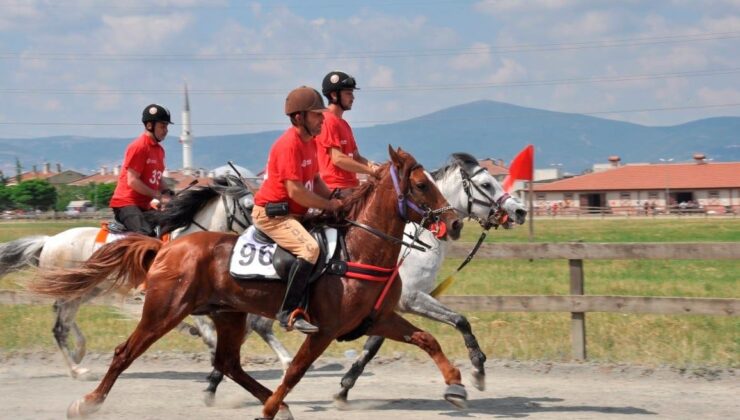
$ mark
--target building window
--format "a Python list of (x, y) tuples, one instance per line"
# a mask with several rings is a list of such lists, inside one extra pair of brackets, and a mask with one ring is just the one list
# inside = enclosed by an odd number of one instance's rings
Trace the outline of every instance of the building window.
[(708, 191), (708, 198), (711, 199), (719, 199), (720, 197), (720, 195), (719, 191), (715, 190), (710, 190), (712, 191)]
[(649, 191), (648, 194), (648, 199), (658, 199), (658, 192), (656, 191)]
[(573, 193), (564, 193), (564, 199), (571, 200), (573, 199)]
[(546, 194), (544, 193), (537, 193), (536, 196), (536, 200), (540, 201), (544, 201), (546, 198)]
[(631, 196), (630, 192), (620, 192), (620, 200), (628, 200), (632, 197)]

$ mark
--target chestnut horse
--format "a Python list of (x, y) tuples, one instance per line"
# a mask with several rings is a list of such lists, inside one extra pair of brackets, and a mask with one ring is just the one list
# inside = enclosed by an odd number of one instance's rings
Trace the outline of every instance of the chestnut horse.
[(429, 176), (411, 155), (400, 149), (396, 151), (389, 147), (391, 161), (382, 168), (377, 179), (370, 179), (345, 200), (343, 209), (350, 224), (345, 229), (347, 261), (387, 273), (373, 278), (377, 281), (362, 280), (349, 273), (342, 275), (324, 273), (312, 284), (309, 301), (309, 316), (320, 328), (317, 333), (307, 336), (284, 375), (281, 385), (273, 392), (249, 376), (240, 366), (240, 348), (244, 338), (246, 313), (253, 313), (272, 318), (280, 306), (285, 290), (284, 283), (273, 281), (237, 281), (229, 273), (229, 260), (238, 236), (223, 233), (199, 232), (175, 240), (163, 246), (161, 242), (147, 237), (131, 236), (104, 246), (80, 268), (44, 273), (32, 287), (36, 292), (52, 295), (73, 296), (106, 281), (113, 288), (145, 277), (148, 287), (141, 320), (127, 341), (117, 347), (108, 371), (97, 388), (71, 405), (67, 414), (71, 417), (92, 413), (100, 407), (120, 374), (152, 344), (176, 326), (189, 314), (210, 314), (216, 326), (218, 337), (214, 366), (262, 402), (264, 418), (293, 418), (283, 399), (334, 339), (370, 334), (416, 345), (428, 353), (439, 368), (447, 385), (444, 398), (458, 406), (464, 406), (467, 398), (459, 370), (451, 364), (432, 335), (415, 327), (394, 311), (401, 293), (401, 281), (394, 281), (406, 222), (411, 221), (424, 225), (432, 219), (447, 226), (447, 234), (454, 239), (459, 238), (462, 223)]

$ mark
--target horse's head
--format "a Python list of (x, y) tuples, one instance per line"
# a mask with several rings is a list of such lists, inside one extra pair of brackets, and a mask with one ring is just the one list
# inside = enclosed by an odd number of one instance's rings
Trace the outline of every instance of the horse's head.
[(176, 229), (185, 228), (177, 232), (178, 236), (190, 230), (195, 231), (204, 230), (240, 233), (251, 224), (250, 214), (253, 203), (251, 192), (239, 179), (230, 175), (214, 178), (212, 184), (192, 187), (179, 192), (161, 212), (153, 212), (153, 224), (159, 225), (163, 233), (175, 231)]
[(505, 192), (502, 186), (485, 168), (481, 167), (477, 159), (468, 153), (453, 153), (452, 158), (452, 163), (434, 174), (436, 182), (451, 204), (468, 217), (476, 219), (486, 230), (492, 226), (510, 228), (513, 222), (523, 224), (526, 219), (527, 212), (521, 201)]
[[(413, 156), (399, 148), (395, 151), (389, 144), (389, 154), (391, 159), (389, 171), (393, 181), (397, 199), (397, 207), (399, 215), (407, 221), (418, 223), (428, 228), (431, 224), (436, 223), (437, 229), (444, 229), (449, 237), (453, 239), (459, 239), (463, 223), (457, 215), (454, 208), (447, 201), (435, 184), (432, 178), (416, 160)], [(445, 238), (445, 232), (441, 230), (441, 237)]]

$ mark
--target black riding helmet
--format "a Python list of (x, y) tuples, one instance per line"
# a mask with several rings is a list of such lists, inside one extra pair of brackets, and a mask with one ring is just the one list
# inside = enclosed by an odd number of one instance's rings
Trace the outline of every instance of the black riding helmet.
[(325, 76), (322, 83), (322, 92), (329, 102), (330, 104), (337, 102), (332, 100), (330, 93), (333, 92), (338, 92), (345, 89), (360, 90), (357, 86), (354, 78), (346, 73), (339, 71), (332, 71)]
[(148, 122), (165, 122), (168, 124), (172, 124), (170, 112), (167, 108), (157, 104), (150, 104), (143, 110), (142, 115), (142, 123), (146, 124)]

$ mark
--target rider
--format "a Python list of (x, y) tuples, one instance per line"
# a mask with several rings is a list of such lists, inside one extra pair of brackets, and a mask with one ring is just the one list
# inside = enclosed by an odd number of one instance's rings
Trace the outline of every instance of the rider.
[(160, 144), (168, 134), (168, 125), (172, 124), (169, 110), (159, 104), (150, 104), (143, 110), (142, 121), (146, 131), (129, 144), (126, 150), (118, 182), (110, 202), (110, 206), (113, 210), (116, 221), (124, 225), (127, 230), (144, 234), (150, 236), (154, 235), (153, 227), (147, 222), (144, 213), (152, 210), (150, 203), (154, 199), (162, 200), (164, 194), (172, 197), (173, 193), (162, 181), (162, 175), (165, 168), (165, 152)]
[(307, 289), (310, 273), (319, 256), (319, 245), (300, 223), (308, 208), (316, 208), (336, 212), (342, 204), (337, 200), (326, 199), (331, 194), (319, 175), (314, 137), (320, 133), (324, 117), (322, 112), (326, 109), (320, 94), (313, 88), (302, 86), (288, 93), (285, 104), (285, 114), (289, 116), (292, 125), (273, 144), (269, 154), (263, 183), (254, 199), (255, 203), (252, 214), (254, 225), (282, 247), (297, 256), (289, 271), (286, 294), (276, 318), (284, 328), (289, 330), (293, 328), (307, 334), (318, 332), (318, 328), (309, 322), (306, 314), (299, 306)]
[(375, 163), (369, 161), (360, 155), (351, 127), (343, 117), (345, 111), (351, 110), (354, 100), (354, 90), (358, 90), (355, 79), (351, 76), (341, 71), (332, 71), (325, 76), (322, 83), (322, 91), (329, 103), (328, 110), (324, 112), (324, 125), (320, 133), (316, 138), (319, 166), (321, 177), (330, 189), (339, 189), (343, 195), (360, 184), (355, 173), (373, 175), (378, 167)]

